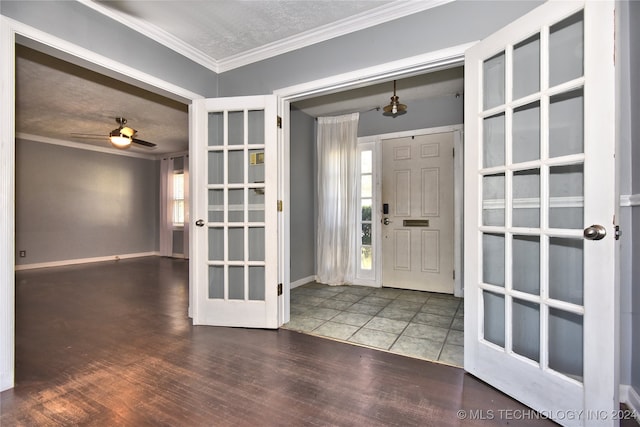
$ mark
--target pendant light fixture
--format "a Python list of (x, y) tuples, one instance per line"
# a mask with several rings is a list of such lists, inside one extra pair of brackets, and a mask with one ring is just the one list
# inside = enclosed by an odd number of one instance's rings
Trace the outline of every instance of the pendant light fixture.
[(394, 79), (393, 84), (393, 96), (389, 99), (391, 99), (391, 103), (383, 108), (383, 115), (388, 116), (395, 117), (399, 115), (405, 114), (408, 107), (404, 104), (399, 103), (399, 98), (396, 94), (396, 82)]

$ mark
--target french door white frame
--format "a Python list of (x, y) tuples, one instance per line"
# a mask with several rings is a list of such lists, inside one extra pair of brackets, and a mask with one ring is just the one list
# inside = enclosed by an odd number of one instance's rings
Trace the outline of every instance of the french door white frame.
[[(359, 144), (374, 143), (374, 176), (376, 176), (374, 194), (374, 209), (372, 209), (372, 220), (375, 224), (380, 222), (379, 205), (381, 198), (382, 173), (381, 150), (381, 145), (385, 140), (413, 136), (452, 132), (455, 156), (453, 160), (454, 164), (454, 293), (455, 297), (463, 297), (464, 285), (462, 278), (463, 218), (464, 175), (463, 162), (464, 155), (463, 134), (463, 124), (398, 132), (362, 137), (357, 140)], [(378, 226), (376, 235), (372, 237), (375, 257), (374, 256), (375, 277), (373, 281), (363, 281), (359, 284), (367, 286), (382, 287), (382, 231)]]

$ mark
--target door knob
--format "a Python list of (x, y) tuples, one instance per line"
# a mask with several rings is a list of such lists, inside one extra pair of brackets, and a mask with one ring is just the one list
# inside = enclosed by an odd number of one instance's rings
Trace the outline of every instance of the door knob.
[(383, 224), (385, 225), (389, 225), (391, 222), (392, 221), (388, 218), (384, 218), (383, 220)]
[(603, 239), (606, 235), (606, 230), (603, 226), (599, 225), (592, 225), (592, 226), (585, 228), (583, 234), (584, 238), (588, 240), (599, 240)]
[(199, 227), (203, 227), (205, 223), (204, 222), (202, 219), (200, 219), (195, 222), (195, 225)]

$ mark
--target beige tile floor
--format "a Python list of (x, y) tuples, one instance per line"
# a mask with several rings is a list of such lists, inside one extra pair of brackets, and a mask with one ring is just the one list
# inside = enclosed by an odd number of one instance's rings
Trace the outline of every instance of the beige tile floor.
[(446, 363), (457, 366), (463, 366), (463, 300), (450, 295), (389, 288), (374, 288), (358, 286), (329, 286), (316, 283), (310, 283), (291, 290), (291, 321), (283, 326), (288, 329), (362, 345), (408, 356)]

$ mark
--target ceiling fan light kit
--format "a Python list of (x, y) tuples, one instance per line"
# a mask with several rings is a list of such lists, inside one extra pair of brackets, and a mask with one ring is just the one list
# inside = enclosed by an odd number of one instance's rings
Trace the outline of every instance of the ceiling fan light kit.
[[(126, 118), (122, 117), (116, 117), (115, 120), (119, 127), (111, 131), (108, 135), (109, 142), (115, 147), (121, 149), (128, 148), (132, 143), (152, 149), (158, 146), (154, 143), (135, 138), (137, 132), (136, 130), (125, 125), (127, 122)], [(104, 134), (100, 135), (92, 134), (86, 134), (72, 133), (73, 136), (77, 138), (93, 138), (97, 137), (104, 138)]]
[(391, 103), (383, 108), (383, 115), (388, 116), (395, 117), (407, 113), (407, 105), (399, 103), (399, 98), (396, 94), (396, 82), (394, 79), (393, 84), (393, 96), (389, 99), (391, 99)]
[(110, 141), (112, 144), (118, 148), (124, 148), (129, 147), (131, 143), (131, 139), (125, 136), (119, 134), (117, 135), (112, 135), (114, 134), (110, 135)]

